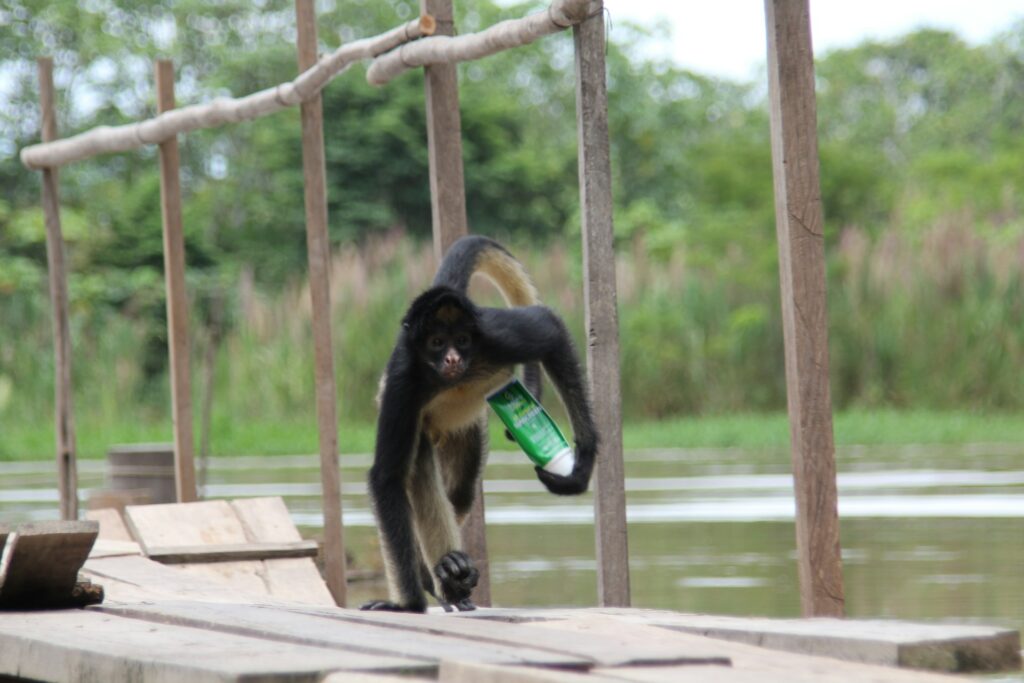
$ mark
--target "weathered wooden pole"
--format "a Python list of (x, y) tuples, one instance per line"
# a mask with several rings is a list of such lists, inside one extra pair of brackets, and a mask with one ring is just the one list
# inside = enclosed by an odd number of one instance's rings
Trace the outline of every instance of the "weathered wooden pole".
[[(327, 212), (322, 102), (321, 94), (301, 103), (302, 137), (307, 245), (315, 354), (315, 376), (324, 521), (323, 553), (327, 585), (337, 605), (345, 607), (347, 594), (339, 462), (335, 373), (331, 329), (331, 312), (329, 279), (330, 255)], [(300, 73), (311, 67), (318, 59), (315, 9), (313, 0), (296, 0), (298, 66)]]
[(574, 29), (576, 76), (579, 176), (581, 199), (585, 278), (585, 325), (587, 332), (587, 361), (589, 382), (601, 444), (595, 479), (596, 546), (598, 569), (598, 595), (601, 606), (630, 606), (630, 588), (624, 482), (617, 304), (605, 60), (605, 29), (602, 2), (591, 2), (591, 15)]
[[(54, 168), (43, 168), (41, 178), (42, 183), (41, 196), (45, 225), (49, 283), (54, 336), (55, 380), (55, 412), (56, 458), (61, 520), (76, 520), (78, 516), (76, 448), (76, 439), (73, 415), (72, 381), (67, 280), (64, 247), (61, 226), (58, 187), (58, 170)], [(49, 142), (57, 139), (55, 96), (53, 80), (53, 60), (49, 56), (37, 59), (40, 93), (42, 142)]]
[(785, 345), (785, 359), (792, 459), (795, 480), (797, 549), (802, 610), (805, 616), (843, 616), (844, 608), (832, 418), (830, 398), (823, 222), (820, 192), (814, 71), (808, 0), (765, 0), (774, 185)]
[[(197, 500), (194, 457), (193, 422), (191, 396), (190, 359), (187, 295), (185, 287), (185, 255), (182, 222), (179, 153), (176, 135), (159, 144), (161, 203), (163, 230), (163, 246), (167, 303), (168, 344), (170, 364), (177, 501), (188, 502)], [(155, 64), (158, 112), (162, 113), (175, 108), (173, 63), (168, 60), (158, 60)]]
[[(438, 262), (454, 241), (468, 233), (465, 197), (461, 129), (461, 120), (456, 66), (452, 63), (425, 67), (425, 89), (433, 236), (435, 255)], [(480, 579), (473, 593), (473, 601), (480, 606), (489, 606), (491, 602), (489, 563), (486, 543), (484, 502), (482, 481), (478, 483), (473, 506), (462, 528), (463, 545), (480, 573)], [(435, 35), (451, 36), (455, 34), (452, 0), (420, 0), (420, 12), (432, 15), (436, 22)]]

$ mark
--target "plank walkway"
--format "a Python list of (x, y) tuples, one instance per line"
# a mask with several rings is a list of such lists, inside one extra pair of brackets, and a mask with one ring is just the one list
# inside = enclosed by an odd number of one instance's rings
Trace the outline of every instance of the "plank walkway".
[[(99, 535), (77, 579), (102, 585), (107, 596), (103, 604), (77, 609), (27, 611), (8, 608), (0, 614), (0, 678), (62, 683), (86, 680), (195, 683), (391, 681), (428, 680), (473, 683), (659, 683), (697, 681), (732, 683), (866, 680), (887, 683), (949, 681), (951, 677), (933, 671), (1020, 671), (1020, 634), (1004, 629), (872, 621), (754, 619), (683, 614), (668, 611), (624, 608), (558, 609), (486, 609), (452, 615), (437, 611), (422, 615), (365, 612), (339, 608), (323, 598), (323, 583), (307, 587), (312, 561), (307, 557), (238, 561), (236, 552), (223, 553), (224, 545), (273, 547), (301, 542), (277, 498), (246, 501), (128, 507), (123, 528), (119, 516), (100, 515)], [(42, 525), (0, 530), (0, 536), (23, 537), (24, 566), (52, 557), (53, 529)], [(205, 560), (191, 566), (164, 564), (145, 556), (146, 549), (200, 546), (211, 543), (219, 561)], [(82, 535), (79, 524), (95, 538), (95, 522), (63, 523), (71, 541)], [(3, 570), (17, 569), (9, 559), (0, 570), (0, 597), (3, 592)], [(10, 571), (14, 589), (23, 571)], [(43, 552), (29, 556), (39, 538)]]

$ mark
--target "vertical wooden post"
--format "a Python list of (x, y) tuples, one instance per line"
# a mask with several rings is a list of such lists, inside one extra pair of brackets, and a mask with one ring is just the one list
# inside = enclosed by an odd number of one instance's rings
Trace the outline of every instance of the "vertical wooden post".
[[(425, 66), (425, 88), (433, 235), (435, 255), (438, 262), (454, 241), (468, 233), (465, 198), (461, 127), (456, 64)], [(486, 542), (484, 505), (482, 482), (478, 482), (474, 503), (462, 529), (463, 545), (481, 574), (473, 596), (474, 602), (481, 606), (491, 606), (489, 563)], [(452, 0), (420, 0), (420, 12), (432, 15), (436, 21), (435, 35), (455, 35)]]
[(786, 378), (797, 513), (796, 528), (802, 612), (806, 616), (843, 616), (844, 606), (830, 392), (823, 227), (820, 192), (814, 71), (808, 0), (765, 0), (774, 184), (784, 331)]
[[(192, 416), (187, 295), (185, 287), (185, 257), (181, 207), (180, 164), (177, 140), (176, 135), (159, 144), (161, 203), (163, 229), (163, 245), (167, 302), (168, 345), (170, 362), (177, 501), (190, 502), (197, 499), (194, 459), (193, 420)], [(162, 113), (175, 108), (173, 63), (168, 60), (158, 60), (155, 64), (158, 112)]]
[(585, 281), (585, 324), (588, 336), (587, 361), (590, 387), (601, 444), (595, 479), (596, 546), (598, 566), (598, 595), (601, 606), (630, 606), (630, 588), (624, 482), (617, 304), (605, 61), (605, 26), (601, 2), (591, 2), (591, 17), (574, 27), (576, 77), (579, 176), (582, 211)]
[[(76, 439), (73, 415), (72, 383), (67, 280), (63, 237), (61, 228), (58, 186), (58, 170), (54, 168), (42, 169), (42, 185), (41, 196), (45, 225), (49, 283), (54, 334), (56, 458), (61, 519), (74, 521), (78, 516), (76, 447)], [(37, 60), (40, 93), (42, 142), (50, 142), (57, 138), (52, 58), (44, 57)]]
[[(321, 94), (301, 104), (301, 114), (307, 245), (315, 354), (316, 392), (324, 521), (323, 553), (327, 585), (337, 605), (345, 607), (347, 594), (339, 463), (335, 373), (331, 329), (331, 312), (329, 279), (330, 247), (328, 232), (322, 102)], [(300, 72), (312, 66), (318, 58), (315, 9), (313, 0), (296, 0), (298, 68)]]

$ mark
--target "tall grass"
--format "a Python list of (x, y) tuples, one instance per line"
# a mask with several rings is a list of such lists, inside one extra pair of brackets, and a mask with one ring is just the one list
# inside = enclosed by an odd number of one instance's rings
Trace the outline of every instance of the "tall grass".
[[(966, 217), (951, 217), (916, 235), (887, 230), (874, 237), (857, 228), (844, 229), (829, 254), (829, 309), (833, 400), (837, 407), (1007, 411), (1024, 408), (1024, 287), (1024, 235), (1021, 226), (982, 230)], [(713, 275), (692, 264), (685, 246), (650, 253), (639, 238), (621, 248), (617, 263), (621, 333), (622, 401), (628, 419), (647, 422), (676, 416), (780, 411), (786, 408), (777, 272), (766, 273), (752, 288), (750, 276)], [(310, 295), (304, 281), (271, 292), (259, 287), (245, 271), (227, 295), (231, 324), (218, 348), (214, 367), (213, 450), (218, 452), (218, 434), (259, 450), (264, 421), (289, 426), (295, 451), (316, 449)], [(431, 248), (395, 233), (336, 250), (331, 266), (332, 310), (340, 420), (353, 426), (372, 423), (378, 382), (409, 299), (429, 284), (435, 266)], [(121, 311), (77, 306), (72, 288), (72, 321), (76, 416), (82, 451), (101, 451), (113, 433), (142, 439), (170, 437), (167, 378), (145, 376), (143, 352), (153, 325), (132, 315), (130, 307)], [(48, 434), (52, 418), (53, 373), (49, 313), (42, 282), (37, 293), (0, 299), (0, 457), (15, 457), (14, 447), (50, 452), (52, 440), (8, 438), (15, 434)], [(511, 245), (533, 275), (545, 301), (565, 317), (584, 351), (581, 260), (576, 247), (555, 243), (542, 248), (521, 244)], [(200, 406), (208, 331), (194, 322), (192, 333), (194, 405)], [(501, 301), (487, 284), (474, 284), (473, 297), (496, 306)]]

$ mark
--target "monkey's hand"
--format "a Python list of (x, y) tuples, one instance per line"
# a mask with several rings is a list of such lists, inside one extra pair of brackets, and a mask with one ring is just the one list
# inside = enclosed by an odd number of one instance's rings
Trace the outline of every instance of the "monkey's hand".
[(596, 448), (577, 444), (576, 461), (572, 472), (566, 476), (551, 473), (538, 467), (534, 467), (538, 478), (551, 493), (558, 495), (578, 495), (587, 491), (593, 467)]
[(439, 601), (446, 611), (451, 611), (453, 607), (461, 611), (468, 611), (476, 609), (469, 597), (473, 588), (477, 585), (479, 578), (479, 572), (473, 565), (467, 554), (461, 551), (451, 551), (442, 557), (434, 569), (434, 573), (440, 581), (442, 593)]

